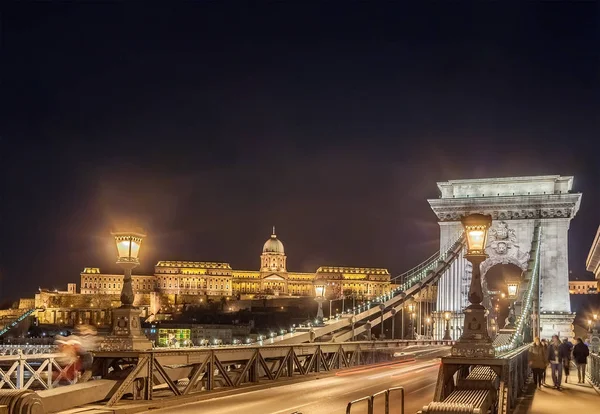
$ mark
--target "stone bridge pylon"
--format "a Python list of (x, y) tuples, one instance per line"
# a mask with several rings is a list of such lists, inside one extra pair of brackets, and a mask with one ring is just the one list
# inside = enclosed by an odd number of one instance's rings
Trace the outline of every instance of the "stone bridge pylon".
[[(568, 232), (570, 221), (578, 211), (582, 194), (571, 192), (574, 177), (542, 176), (454, 180), (437, 183), (441, 194), (439, 198), (427, 200), (437, 216), (440, 227), (440, 246), (445, 246), (461, 229), (461, 217), (475, 213), (492, 215), (493, 223), (488, 236), (486, 251), (489, 257), (481, 266), (482, 279), (485, 283), (486, 273), (495, 266), (509, 264), (516, 265), (524, 271), (527, 267), (536, 222), (541, 225), (540, 264), (540, 325), (542, 338), (556, 334), (572, 337), (572, 325), (574, 317), (570, 308), (568, 281)], [(459, 338), (463, 324), (462, 310), (468, 305), (467, 297), (472, 269), (461, 254), (439, 281), (437, 302), (436, 335), (440, 339), (444, 334), (445, 321), (441, 318), (444, 312), (451, 312), (451, 334), (454, 340)]]

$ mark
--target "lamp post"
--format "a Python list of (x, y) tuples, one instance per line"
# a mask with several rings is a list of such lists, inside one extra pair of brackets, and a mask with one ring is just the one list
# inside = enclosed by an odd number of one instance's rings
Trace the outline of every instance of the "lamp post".
[(382, 302), (381, 304), (380, 302), (379, 307), (381, 314), (380, 336), (380, 340), (383, 340), (385, 336), (384, 333), (384, 314), (385, 306)]
[(467, 252), (465, 257), (472, 265), (472, 275), (468, 297), (470, 304), (465, 310), (464, 327), (460, 338), (452, 348), (452, 356), (475, 357), (493, 357), (495, 353), (488, 331), (486, 309), (481, 303), (483, 299), (483, 292), (481, 282), (480, 264), (488, 257), (485, 251), (488, 230), (492, 222), (491, 215), (473, 214), (462, 219), (462, 223), (465, 230), (467, 242)]
[(123, 284), (120, 297), (121, 303), (120, 307), (112, 311), (113, 319), (112, 332), (103, 341), (99, 347), (103, 350), (144, 350), (152, 348), (152, 344), (141, 331), (140, 320), (141, 311), (134, 306), (134, 295), (132, 287), (132, 269), (139, 265), (139, 253), (142, 241), (145, 236), (142, 232), (136, 232), (121, 231), (112, 233), (115, 240), (118, 255), (116, 263), (124, 269), (124, 275)]
[(390, 312), (391, 314), (392, 326), (391, 335), (391, 339), (394, 340), (395, 338), (395, 318), (397, 313), (396, 309), (394, 309), (392, 308)]
[[(519, 281), (514, 279), (507, 280), (507, 294), (505, 295), (509, 301), (509, 306), (511, 310), (514, 310), (515, 305), (515, 301), (516, 301), (518, 297), (519, 287)], [(504, 328), (515, 329), (515, 325), (516, 319), (514, 316), (514, 312), (509, 312), (509, 324)]]
[(414, 316), (414, 306), (412, 303), (408, 305), (409, 311), (409, 335), (408, 339), (411, 340), (415, 339), (414, 336), (414, 329), (413, 325), (414, 321), (413, 322)]
[(428, 317), (426, 319), (426, 335), (428, 339), (430, 336), (430, 329), (431, 319), (432, 318)]
[(445, 331), (444, 335), (443, 340), (452, 340), (452, 338), (450, 332), (450, 316), (451, 316), (449, 312), (445, 312), (444, 314), (445, 324)]
[(315, 295), (315, 299), (318, 304), (318, 309), (316, 318), (318, 327), (323, 325), (323, 312), (322, 305), (325, 300), (325, 296), (326, 286), (325, 282), (320, 280), (314, 280)]

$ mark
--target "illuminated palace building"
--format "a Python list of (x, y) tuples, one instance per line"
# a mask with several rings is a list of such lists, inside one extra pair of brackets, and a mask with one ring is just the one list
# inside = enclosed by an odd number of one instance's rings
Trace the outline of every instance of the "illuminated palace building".
[[(229, 263), (213, 262), (176, 261), (159, 261), (155, 267), (154, 275), (132, 275), (134, 293), (141, 295), (153, 292), (170, 295), (246, 296), (255, 294), (282, 296), (314, 296), (313, 282), (316, 278), (327, 281), (330, 287), (329, 294), (341, 295), (350, 291), (358, 296), (370, 297), (389, 292), (391, 283), (388, 269), (353, 267), (335, 267), (327, 266), (319, 267), (315, 273), (305, 273), (288, 271), (283, 243), (278, 239), (274, 231), (271, 237), (265, 242), (260, 259), (260, 270), (234, 270)], [(119, 294), (122, 286), (123, 275), (113, 274), (102, 274), (98, 268), (85, 268), (81, 275), (81, 294)]]

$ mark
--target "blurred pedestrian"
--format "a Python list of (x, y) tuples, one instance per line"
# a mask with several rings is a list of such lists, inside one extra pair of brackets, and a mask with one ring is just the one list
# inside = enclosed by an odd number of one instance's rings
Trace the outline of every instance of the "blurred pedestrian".
[(546, 357), (546, 351), (541, 342), (539, 337), (535, 337), (533, 345), (529, 348), (528, 355), (529, 366), (531, 367), (533, 373), (533, 377), (534, 383), (538, 389), (541, 388), (542, 384), (543, 373), (546, 369), (547, 364)]
[(560, 359), (561, 357), (565, 379), (565, 383), (568, 383), (568, 379), (570, 371), (571, 357), (571, 353), (573, 346), (571, 342), (569, 342), (567, 338), (564, 338), (562, 343), (560, 344), (559, 349)]
[(548, 347), (549, 345), (547, 340), (546, 339), (542, 339), (541, 342), (542, 345), (544, 350), (544, 354), (546, 355), (546, 365), (543, 371), (542, 376), (542, 384), (545, 385), (546, 385), (546, 376), (548, 364), (547, 353)]
[(562, 374), (562, 359), (559, 349), (561, 345), (558, 335), (553, 335), (552, 340), (548, 347), (547, 352), (547, 359), (550, 363), (552, 378), (554, 385), (555, 389), (561, 390)]
[(578, 383), (585, 383), (585, 379), (587, 359), (589, 355), (589, 349), (587, 345), (583, 342), (581, 338), (576, 338), (576, 344), (572, 352), (574, 361), (577, 367)]

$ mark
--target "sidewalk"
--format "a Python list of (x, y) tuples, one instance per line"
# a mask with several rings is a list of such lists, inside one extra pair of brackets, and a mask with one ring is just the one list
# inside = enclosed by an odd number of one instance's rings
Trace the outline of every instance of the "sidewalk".
[[(535, 389), (533, 383), (528, 384), (528, 391), (515, 410), (515, 414), (523, 414), (527, 413), (536, 414), (567, 413), (578, 411), (585, 413), (596, 412), (600, 406), (600, 394), (587, 380), (585, 384), (576, 384), (577, 376), (570, 375), (569, 380), (574, 382), (564, 383), (564, 377), (561, 391), (548, 387), (543, 387), (539, 390)], [(546, 380), (547, 384), (551, 383), (551, 374), (548, 369)]]

